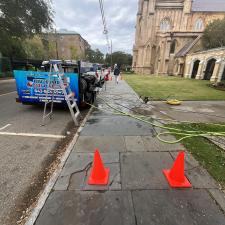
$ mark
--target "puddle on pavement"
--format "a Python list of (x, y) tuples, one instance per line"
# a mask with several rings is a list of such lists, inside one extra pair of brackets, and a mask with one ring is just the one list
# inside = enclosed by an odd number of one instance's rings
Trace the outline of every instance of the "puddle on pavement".
[(133, 112), (135, 112), (139, 114), (147, 116), (152, 115), (153, 115), (152, 109), (146, 109), (138, 107), (134, 107), (133, 109), (132, 107)]
[(90, 119), (86, 122), (89, 124), (94, 124), (99, 122), (101, 120), (98, 118), (94, 118)]

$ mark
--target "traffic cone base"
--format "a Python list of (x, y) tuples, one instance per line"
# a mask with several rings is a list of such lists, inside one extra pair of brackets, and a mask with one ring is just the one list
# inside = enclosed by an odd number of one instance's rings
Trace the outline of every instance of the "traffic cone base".
[(101, 157), (100, 153), (98, 149), (97, 148), (94, 154), (94, 158), (93, 163), (90, 174), (88, 181), (88, 184), (91, 185), (107, 185), (109, 180), (109, 175), (110, 171), (109, 168), (105, 168), (104, 164)]
[(170, 174), (171, 171), (169, 170), (163, 170), (163, 172), (169, 184), (172, 188), (191, 188), (192, 186), (191, 184), (185, 176), (184, 175), (184, 180), (183, 182), (179, 182), (175, 180), (171, 179)]
[(107, 185), (109, 181), (110, 168), (109, 170), (109, 168), (105, 168), (105, 177), (102, 179), (94, 179), (90, 176), (88, 180), (88, 184), (91, 185)]
[(190, 188), (191, 186), (190, 182), (188, 180), (185, 176), (185, 153), (184, 151), (180, 151), (176, 159), (173, 164), (172, 168), (168, 170), (163, 170), (163, 172), (167, 180), (171, 187), (176, 188)]

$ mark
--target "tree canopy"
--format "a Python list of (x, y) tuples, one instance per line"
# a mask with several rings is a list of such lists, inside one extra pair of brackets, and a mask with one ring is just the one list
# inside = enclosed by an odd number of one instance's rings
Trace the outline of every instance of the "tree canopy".
[[(49, 29), (52, 23), (52, 17), (53, 15), (51, 7), (50, 0), (0, 0), (0, 51), (3, 55), (10, 56), (15, 56), (16, 53), (18, 53), (18, 49), (21, 49), (22, 43), (21, 45), (23, 39), (31, 37), (42, 32), (43, 29)], [(23, 49), (20, 53), (22, 54)]]
[[(131, 66), (132, 64), (132, 55), (124, 52), (118, 51), (113, 53), (112, 54), (112, 61), (113, 65), (116, 64), (120, 65), (120, 67), (127, 66)], [(106, 62), (107, 64), (111, 64), (111, 54), (107, 54), (106, 57)]]
[(204, 48), (208, 49), (221, 47), (225, 46), (225, 19), (221, 20), (218, 19), (209, 24), (206, 28), (203, 35), (202, 39)]
[(104, 63), (104, 54), (98, 49), (94, 50), (90, 48), (86, 50), (86, 60), (87, 60), (92, 63)]

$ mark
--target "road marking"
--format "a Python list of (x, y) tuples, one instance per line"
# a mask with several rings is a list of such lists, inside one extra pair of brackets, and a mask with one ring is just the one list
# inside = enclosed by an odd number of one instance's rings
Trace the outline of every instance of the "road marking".
[(44, 134), (24, 133), (18, 133), (4, 132), (0, 132), (0, 135), (7, 136), (16, 136), (31, 137), (38, 137), (49, 138), (58, 139), (62, 139), (66, 137), (67, 136), (60, 135)]
[(15, 91), (7, 93), (4, 94), (1, 94), (0, 97), (8, 95), (15, 93), (17, 92)]
[(11, 78), (13, 79), (8, 79), (0, 80), (0, 84), (3, 83), (8, 83), (15, 82), (15, 79)]
[(10, 124), (8, 124), (6, 125), (1, 128), (0, 127), (0, 131), (5, 129), (10, 126), (12, 125)]
[(94, 108), (92, 107), (87, 114), (84, 119), (78, 130), (73, 139), (70, 143), (67, 149), (61, 159), (60, 158), (61, 161), (58, 167), (55, 171), (51, 176), (42, 193), (39, 198), (35, 207), (33, 209), (32, 205), (28, 210), (28, 213), (30, 209), (31, 210), (31, 214), (30, 215), (25, 223), (25, 225), (34, 225), (41, 211), (55, 184), (66, 162), (69, 157), (71, 152), (72, 152), (73, 148), (77, 141), (79, 137), (79, 132), (81, 132), (84, 126), (91, 114)]

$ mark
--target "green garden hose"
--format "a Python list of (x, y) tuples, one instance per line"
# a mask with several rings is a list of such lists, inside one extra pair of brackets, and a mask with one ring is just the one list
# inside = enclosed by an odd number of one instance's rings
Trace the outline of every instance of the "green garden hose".
[[(221, 136), (225, 137), (225, 132), (212, 132), (200, 131), (188, 130), (184, 130), (176, 128), (174, 128), (163, 125), (156, 124), (146, 119), (148, 117), (141, 115), (137, 115), (128, 113), (118, 109), (107, 102), (106, 101), (106, 100), (100, 97), (98, 97), (102, 100), (103, 100), (106, 105), (114, 111), (104, 110), (106, 109), (101, 109), (93, 105), (89, 104), (90, 105), (95, 108), (102, 111), (116, 115), (120, 115), (127, 116), (153, 126), (159, 128), (169, 130), (167, 131), (158, 133), (156, 137), (162, 142), (164, 143), (171, 144), (175, 144), (180, 142), (185, 139), (191, 138), (198, 137)], [(182, 137), (177, 140), (173, 141), (169, 141), (162, 138), (163, 135), (178, 135)], [(217, 124), (207, 124), (212, 125), (225, 126), (225, 125)], [(187, 121), (184, 121), (180, 123), (187, 123)], [(155, 118), (150, 118), (153, 119)]]

